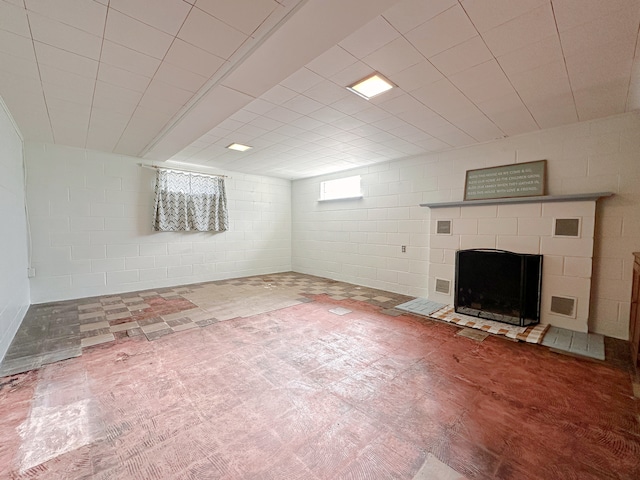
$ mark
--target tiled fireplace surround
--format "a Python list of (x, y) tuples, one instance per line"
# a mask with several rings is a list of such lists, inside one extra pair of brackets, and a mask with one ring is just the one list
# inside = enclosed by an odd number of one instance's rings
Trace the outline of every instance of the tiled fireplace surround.
[[(429, 281), (429, 300), (453, 305), (455, 277), (455, 251), (461, 249), (486, 248), (506, 250), (512, 252), (543, 255), (543, 267), (541, 313), (541, 323), (582, 332), (588, 332), (588, 326), (594, 241), (596, 201), (601, 195), (595, 194), (589, 198), (575, 200), (564, 198), (553, 200), (549, 197), (539, 201), (532, 199), (518, 203), (461, 202), (448, 204), (422, 205), (430, 208)], [(579, 238), (554, 236), (554, 224), (556, 219), (576, 219), (580, 220)], [(551, 313), (551, 296), (575, 299), (575, 318)], [(438, 293), (435, 289), (437, 279), (448, 280), (451, 286), (449, 295)], [(451, 220), (451, 228), (448, 234), (437, 233), (438, 220)]]

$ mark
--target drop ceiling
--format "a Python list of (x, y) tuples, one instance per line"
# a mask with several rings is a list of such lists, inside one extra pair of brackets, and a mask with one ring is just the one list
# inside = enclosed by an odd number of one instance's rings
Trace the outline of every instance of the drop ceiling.
[[(640, 0), (55, 0), (0, 0), (0, 93), (26, 139), (129, 155), (161, 162), (168, 160), (241, 172), (295, 179), (469, 145), (541, 129), (633, 111), (640, 106), (640, 62), (637, 57)], [(393, 89), (368, 101), (350, 92), (345, 87), (377, 71), (396, 84)], [(240, 153), (224, 148), (234, 142), (254, 147)]]

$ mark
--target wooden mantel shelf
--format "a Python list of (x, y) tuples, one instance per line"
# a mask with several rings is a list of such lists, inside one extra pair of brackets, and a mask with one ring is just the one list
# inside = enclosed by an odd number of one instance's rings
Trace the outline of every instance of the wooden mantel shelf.
[(613, 192), (598, 192), (596, 193), (573, 194), (567, 195), (550, 195), (542, 196), (520, 197), (476, 200), (433, 203), (428, 203), (420, 204), (421, 207), (435, 208), (458, 207), (463, 206), (486, 205), (507, 204), (530, 203), (560, 202), (581, 201), (587, 201), (591, 200), (596, 201), (601, 198), (613, 196)]

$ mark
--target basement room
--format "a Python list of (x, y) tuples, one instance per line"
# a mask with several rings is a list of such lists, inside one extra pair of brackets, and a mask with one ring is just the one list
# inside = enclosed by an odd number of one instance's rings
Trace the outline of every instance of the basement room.
[(640, 0), (0, 0), (0, 213), (5, 229), (0, 238), (0, 479), (429, 480), (638, 480), (640, 474)]

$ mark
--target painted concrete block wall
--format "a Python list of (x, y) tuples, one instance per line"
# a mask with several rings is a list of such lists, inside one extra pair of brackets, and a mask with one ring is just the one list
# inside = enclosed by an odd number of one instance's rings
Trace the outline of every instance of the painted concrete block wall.
[[(543, 254), (541, 313), (540, 323), (587, 333), (589, 320), (596, 200), (581, 201), (494, 205), (470, 205), (430, 209), (431, 217), (429, 230), (430, 234), (428, 297), (432, 300), (453, 305), (455, 285), (455, 255), (457, 250), (481, 248), (497, 249), (527, 254)], [(555, 235), (554, 227), (556, 219), (579, 219), (578, 236), (572, 237)], [(553, 312), (551, 308), (552, 296), (575, 300), (573, 315), (561, 315)], [(435, 288), (437, 278), (449, 282), (449, 294), (439, 293)], [(438, 221), (450, 222), (450, 234), (436, 233)]]
[(211, 173), (227, 173), (226, 185), (230, 222), (230, 230), (220, 233), (184, 232), (153, 232), (151, 228), (154, 197), (155, 171), (138, 165), (141, 159), (74, 148), (27, 142), (25, 146), (28, 177), (27, 191), (30, 214), (33, 250), (33, 264), (37, 275), (31, 279), (32, 303), (78, 298), (291, 270), (291, 183), (287, 180), (217, 171)]
[(9, 114), (0, 98), (0, 217), (3, 231), (0, 237), (0, 361), (4, 356), (30, 304), (29, 282), (27, 277), (28, 259), (26, 219), (24, 198), (25, 194), (23, 167), (23, 149), (22, 140), (12, 121)]
[[(589, 323), (590, 331), (623, 339), (627, 338), (633, 258), (631, 252), (640, 250), (640, 117), (636, 114), (626, 114), (532, 133), (441, 153), (354, 169), (343, 173), (293, 181), (292, 200), (293, 269), (298, 271), (417, 296), (428, 297), (430, 210), (417, 206), (421, 203), (458, 201), (463, 199), (465, 172), (470, 169), (547, 159), (547, 193), (551, 195), (613, 191), (615, 196), (597, 203)], [(362, 174), (364, 199), (317, 203), (320, 181), (355, 174)], [(401, 245), (407, 245), (407, 254), (401, 253)], [(491, 225), (487, 225), (487, 235), (492, 236)], [(468, 222), (459, 228), (474, 228)]]

